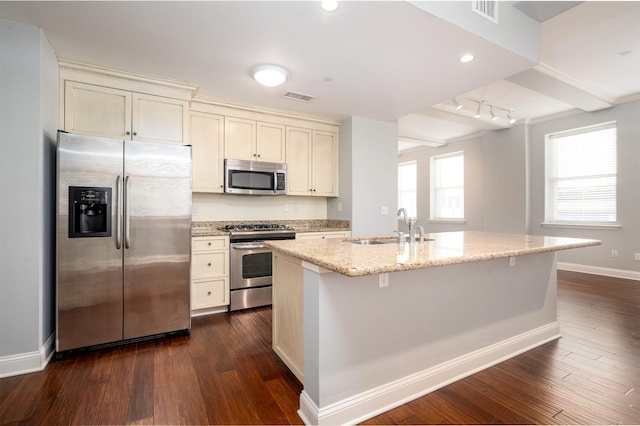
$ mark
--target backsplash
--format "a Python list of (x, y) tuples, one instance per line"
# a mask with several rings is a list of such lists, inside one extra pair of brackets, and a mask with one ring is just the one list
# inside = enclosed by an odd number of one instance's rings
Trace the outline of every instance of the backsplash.
[(249, 196), (222, 194), (210, 194), (194, 193), (192, 199), (193, 222), (206, 221), (242, 221), (327, 219), (327, 203), (325, 197), (273, 196)]

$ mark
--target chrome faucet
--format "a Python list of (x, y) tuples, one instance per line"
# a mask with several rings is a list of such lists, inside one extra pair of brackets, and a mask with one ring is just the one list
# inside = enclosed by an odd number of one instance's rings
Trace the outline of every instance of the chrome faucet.
[[(400, 208), (397, 214), (397, 218), (400, 218), (402, 216), (409, 229), (408, 234), (409, 244), (415, 244), (416, 236), (416, 232), (417, 218), (408, 217), (407, 212), (404, 208)], [(420, 235), (422, 235), (421, 242), (424, 241), (423, 230)]]

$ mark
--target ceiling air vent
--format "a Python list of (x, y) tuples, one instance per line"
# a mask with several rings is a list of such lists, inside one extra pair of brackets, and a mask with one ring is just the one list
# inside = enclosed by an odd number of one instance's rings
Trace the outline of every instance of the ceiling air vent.
[(497, 24), (498, 22), (498, 1), (480, 1), (472, 0), (472, 10), (476, 13)]
[(285, 93), (283, 97), (285, 98), (294, 100), (302, 102), (309, 102), (314, 99), (315, 99), (315, 96), (308, 95), (289, 91), (289, 92)]

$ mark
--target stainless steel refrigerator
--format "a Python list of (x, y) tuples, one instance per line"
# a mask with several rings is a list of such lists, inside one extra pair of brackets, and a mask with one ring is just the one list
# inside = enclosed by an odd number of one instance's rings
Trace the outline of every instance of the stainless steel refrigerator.
[(190, 329), (191, 169), (191, 147), (184, 146), (82, 136), (59, 131), (57, 150), (57, 202), (56, 353), (65, 351)]

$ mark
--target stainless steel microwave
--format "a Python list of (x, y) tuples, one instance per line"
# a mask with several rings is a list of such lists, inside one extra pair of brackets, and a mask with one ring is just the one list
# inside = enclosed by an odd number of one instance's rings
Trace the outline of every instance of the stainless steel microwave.
[(224, 189), (225, 193), (233, 194), (252, 195), (285, 195), (287, 192), (287, 178), (286, 176), (287, 164), (283, 163), (275, 163), (243, 160), (225, 159), (224, 164)]

